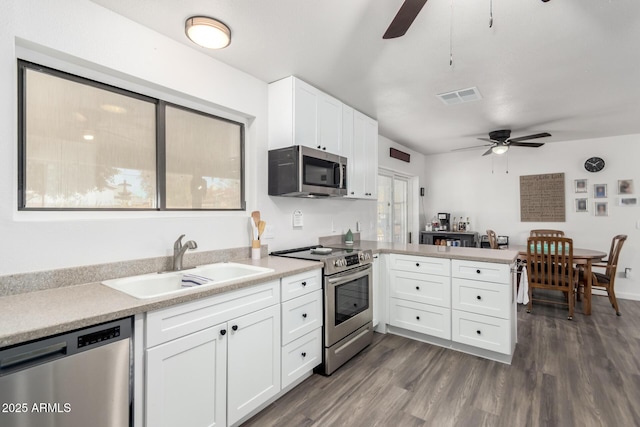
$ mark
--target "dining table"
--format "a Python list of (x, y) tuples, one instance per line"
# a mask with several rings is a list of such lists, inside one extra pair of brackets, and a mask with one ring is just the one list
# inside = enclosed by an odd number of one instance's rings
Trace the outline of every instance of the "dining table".
[[(608, 255), (606, 252), (588, 249), (578, 248), (573, 247), (573, 260), (575, 264), (584, 268), (586, 280), (584, 292), (583, 311), (584, 315), (591, 315), (592, 265), (594, 261), (600, 261)], [(518, 258), (521, 260), (526, 260), (527, 256), (527, 246), (510, 244), (508, 248), (509, 250), (518, 251)]]

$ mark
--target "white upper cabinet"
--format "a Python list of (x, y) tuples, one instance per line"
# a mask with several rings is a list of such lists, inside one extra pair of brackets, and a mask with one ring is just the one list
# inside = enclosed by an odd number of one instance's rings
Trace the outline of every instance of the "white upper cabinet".
[(377, 199), (378, 149), (378, 122), (295, 77), (291, 76), (269, 84), (269, 148), (273, 149), (297, 145), (302, 145), (340, 155), (348, 159), (347, 181), (348, 191), (347, 197), (365, 199)]
[(269, 84), (269, 149), (278, 148), (294, 145), (302, 145), (336, 154), (342, 155), (342, 103), (312, 86), (290, 75), (290, 77)]
[[(370, 199), (377, 199), (378, 140), (378, 122), (363, 114), (346, 106), (343, 110), (343, 150), (348, 160), (347, 189), (347, 197)], [(351, 119), (351, 124), (345, 123)], [(346, 111), (348, 107), (351, 111)]]

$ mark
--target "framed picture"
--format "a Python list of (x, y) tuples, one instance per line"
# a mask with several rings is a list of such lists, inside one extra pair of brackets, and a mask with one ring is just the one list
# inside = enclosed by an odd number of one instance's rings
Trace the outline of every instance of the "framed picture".
[(637, 206), (638, 204), (638, 199), (635, 197), (622, 197), (618, 199), (618, 205), (626, 207), (631, 206)]
[(594, 198), (606, 198), (607, 196), (607, 184), (595, 184), (594, 187)]
[(575, 211), (578, 212), (588, 212), (588, 199), (586, 198), (576, 198), (575, 201)]
[(608, 203), (606, 202), (595, 202), (595, 206), (594, 213), (595, 216), (608, 216)]
[(574, 185), (575, 193), (587, 193), (587, 179), (578, 179), (574, 180)]
[(618, 180), (618, 194), (632, 194), (634, 193), (633, 180), (631, 179), (627, 179), (625, 180)]

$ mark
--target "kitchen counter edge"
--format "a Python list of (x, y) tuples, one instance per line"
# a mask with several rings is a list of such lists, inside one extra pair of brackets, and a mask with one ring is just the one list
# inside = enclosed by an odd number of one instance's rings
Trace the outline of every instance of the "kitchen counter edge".
[(207, 297), (263, 283), (315, 269), (322, 268), (323, 264), (315, 261), (307, 261), (278, 257), (266, 257), (259, 260), (243, 259), (234, 262), (271, 268), (275, 271), (254, 278), (234, 281), (218, 287), (194, 288), (178, 294), (148, 299), (138, 299), (103, 285), (97, 282), (0, 297), (0, 348), (14, 345), (86, 327)]

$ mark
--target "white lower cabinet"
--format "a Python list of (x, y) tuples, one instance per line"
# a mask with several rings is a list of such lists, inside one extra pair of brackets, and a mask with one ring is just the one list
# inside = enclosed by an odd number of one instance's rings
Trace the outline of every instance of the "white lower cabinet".
[(391, 269), (389, 275), (390, 287), (389, 298), (389, 325), (415, 332), (447, 340), (451, 340), (451, 280), (449, 275), (450, 261), (446, 259), (442, 259), (392, 254), (390, 258)]
[(318, 328), (313, 331), (293, 341), (282, 347), (282, 388), (284, 389), (311, 371), (322, 362), (322, 329)]
[(275, 305), (228, 322), (227, 393), (228, 424), (232, 425), (253, 411), (280, 391), (280, 341), (279, 337), (280, 319), (280, 311), (279, 306)]
[[(281, 293), (283, 301), (281, 305), (282, 314), (281, 383), (283, 389), (310, 375), (315, 367), (322, 363), (323, 292), (322, 294), (321, 270), (314, 271), (283, 279)], [(304, 282), (305, 286), (300, 285)]]
[(515, 294), (512, 270), (513, 265), (461, 260), (452, 260), (452, 338), (454, 342), (495, 353), (505, 354), (507, 358), (503, 358), (486, 353), (494, 359), (510, 362), (517, 340), (517, 327)]
[(517, 324), (513, 272), (513, 264), (437, 258), (392, 253), (389, 257), (389, 306), (388, 331), (510, 364), (517, 340)]
[(145, 423), (147, 427), (171, 427), (182, 425), (197, 427), (225, 426), (234, 424), (280, 393), (280, 354), (280, 280), (262, 284), (147, 313), (146, 325), (145, 408)]
[(209, 328), (149, 349), (146, 354), (146, 426), (172, 427), (181, 425), (200, 426), (226, 426), (227, 340), (221, 332), (226, 330), (226, 323)]

